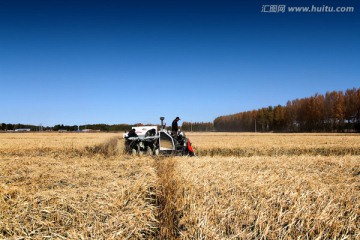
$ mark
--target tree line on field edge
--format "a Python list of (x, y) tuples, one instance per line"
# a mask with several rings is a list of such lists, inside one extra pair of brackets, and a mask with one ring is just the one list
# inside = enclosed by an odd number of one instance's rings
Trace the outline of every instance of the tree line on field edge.
[[(79, 131), (90, 130), (106, 132), (116, 132), (123, 131), (121, 132), (129, 131), (133, 127), (145, 126), (141, 123), (133, 124), (114, 124), (116, 125), (100, 124), (74, 125), (70, 125), (58, 124), (51, 127), (49, 126), (39, 126), (24, 124), (10, 124), (2, 123), (0, 126), (0, 131), (13, 131), (17, 129), (30, 129), (30, 131), (65, 131), (74, 132)], [(184, 131), (214, 131), (213, 122), (183, 122), (181, 128)], [(168, 126), (167, 129), (171, 131), (171, 126)], [(160, 125), (154, 124), (149, 125), (154, 125), (160, 127)]]
[[(94, 130), (98, 130), (107, 132), (111, 132), (126, 131), (130, 130), (133, 125), (125, 124), (117, 124), (113, 125), (103, 124), (98, 124), (76, 125), (69, 125), (59, 124), (52, 126), (54, 127), (44, 126), (39, 126), (23, 124), (8, 124), (2, 123), (0, 126), (0, 131), (13, 131), (17, 129), (30, 129), (30, 131), (82, 131), (87, 129)], [(135, 124), (135, 126), (140, 126), (143, 124)]]
[(345, 91), (332, 91), (325, 94), (316, 94), (310, 97), (292, 100), (287, 102), (286, 106), (271, 106), (263, 108), (257, 110), (247, 111), (229, 115), (217, 117), (214, 121), (214, 127), (216, 131), (239, 131), (252, 132), (257, 131), (266, 132), (270, 131), (283, 132), (360, 132), (360, 89), (353, 88)]

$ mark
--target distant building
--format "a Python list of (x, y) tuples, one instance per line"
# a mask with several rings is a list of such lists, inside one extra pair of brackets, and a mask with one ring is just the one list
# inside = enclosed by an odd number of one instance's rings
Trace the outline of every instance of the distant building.
[(15, 129), (15, 132), (29, 132), (32, 130), (28, 128), (18, 128), (20, 129)]
[(80, 132), (100, 132), (100, 130), (86, 129), (84, 129)]

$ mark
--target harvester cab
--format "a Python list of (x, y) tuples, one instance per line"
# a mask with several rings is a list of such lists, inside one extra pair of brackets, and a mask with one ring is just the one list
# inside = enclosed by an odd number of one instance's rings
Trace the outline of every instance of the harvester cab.
[(132, 129), (133, 133), (135, 129), (136, 137), (134, 134), (133, 136), (125, 135), (125, 150), (126, 152), (134, 155), (138, 154), (140, 155), (144, 154), (153, 155), (166, 155), (189, 156), (193, 156), (195, 155), (190, 142), (183, 132), (179, 132), (173, 135), (165, 129), (164, 122), (163, 124), (164, 117), (160, 117), (161, 123), (160, 130), (158, 131), (156, 126), (151, 126), (133, 127)]

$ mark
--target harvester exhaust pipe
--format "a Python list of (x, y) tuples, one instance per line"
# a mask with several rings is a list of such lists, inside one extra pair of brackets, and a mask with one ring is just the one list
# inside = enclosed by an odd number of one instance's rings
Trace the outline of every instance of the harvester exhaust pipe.
[(164, 117), (160, 117), (161, 123), (161, 130), (165, 129), (164, 128), (163, 122), (165, 118)]

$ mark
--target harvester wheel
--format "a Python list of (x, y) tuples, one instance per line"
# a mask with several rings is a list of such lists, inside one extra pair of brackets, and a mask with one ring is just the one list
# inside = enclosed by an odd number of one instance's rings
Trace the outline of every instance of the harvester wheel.
[(132, 149), (131, 152), (132, 155), (136, 155), (137, 154), (137, 150), (136, 149)]
[(160, 152), (159, 149), (160, 148), (156, 148), (154, 151), (154, 155), (158, 156)]
[(153, 153), (153, 152), (150, 146), (147, 146), (146, 151), (147, 156), (148, 155), (152, 155)]

